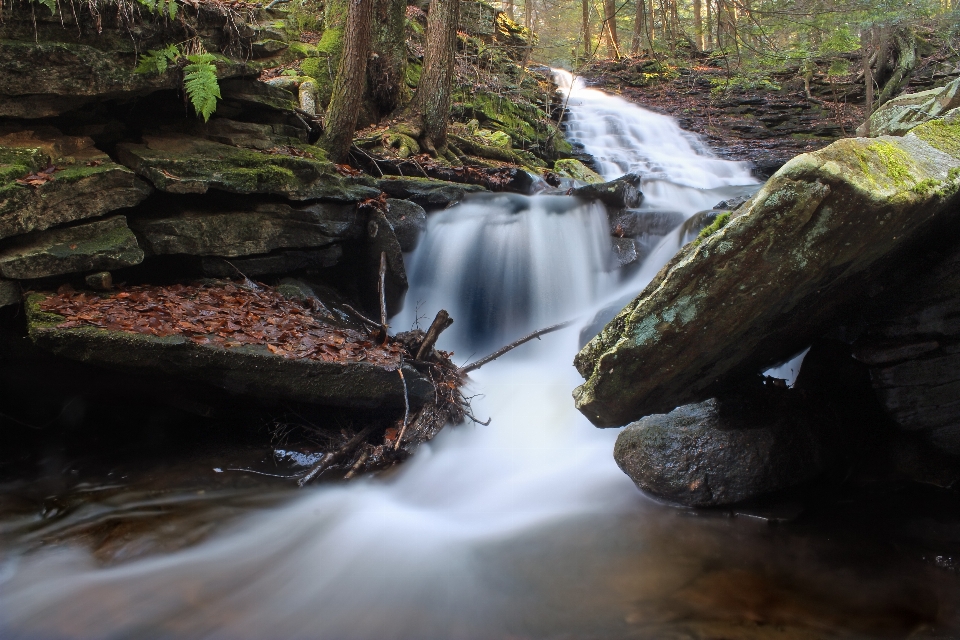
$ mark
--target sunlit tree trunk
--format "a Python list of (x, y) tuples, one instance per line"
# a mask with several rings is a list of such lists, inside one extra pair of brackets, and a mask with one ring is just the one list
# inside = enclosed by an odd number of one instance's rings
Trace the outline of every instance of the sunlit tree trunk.
[(446, 153), (447, 144), (447, 129), (449, 117), (457, 40), (457, 31), (459, 24), (459, 0), (431, 0), (428, 14), (423, 69), (419, 85), (407, 113), (409, 121), (419, 130), (420, 141), (425, 149), (433, 155)]
[(590, 15), (590, 0), (582, 0), (582, 23), (584, 50), (584, 59), (587, 60), (592, 56), (593, 50)]
[(515, 18), (514, 13), (514, 0), (504, 0), (503, 5), (504, 10), (508, 18), (512, 20)]
[(528, 29), (532, 30), (533, 26), (533, 13), (532, 0), (524, 0), (524, 26)]
[(603, 4), (604, 8), (604, 16), (605, 32), (607, 36), (607, 45), (608, 57), (615, 59), (619, 58), (619, 46), (616, 22), (616, 0), (604, 0)]
[(638, 0), (636, 4), (636, 9), (633, 33), (633, 37), (631, 51), (631, 55), (638, 55), (643, 47), (643, 39), (647, 31), (646, 22), (646, 5), (645, 0)]
[(370, 48), (372, 15), (374, 2), (370, 0), (350, 0), (344, 39), (344, 47), (334, 84), (325, 120), (325, 129), (322, 145), (335, 161), (344, 162), (347, 158), (355, 130), (364, 92), (367, 66)]
[(706, 38), (706, 49), (711, 50), (713, 49), (714, 41), (712, 21), (712, 4), (713, 0), (706, 0), (706, 22), (705, 26)]

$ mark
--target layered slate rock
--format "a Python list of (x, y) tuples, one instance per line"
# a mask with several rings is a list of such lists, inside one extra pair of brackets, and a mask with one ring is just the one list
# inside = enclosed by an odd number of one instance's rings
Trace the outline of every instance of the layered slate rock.
[(677, 406), (706, 399), (731, 382), (756, 373), (802, 349), (826, 329), (863, 294), (869, 279), (878, 277), (897, 253), (956, 218), (960, 183), (960, 127), (939, 120), (921, 125), (903, 138), (841, 140), (820, 151), (796, 157), (784, 167), (718, 231), (686, 246), (654, 279), (646, 289), (576, 356), (575, 365), (587, 381), (573, 392), (579, 409), (597, 426), (618, 426), (648, 414), (667, 411)]
[(131, 225), (148, 253), (156, 255), (171, 254), (234, 257), (266, 254), (278, 249), (326, 247), (336, 242), (361, 237), (364, 228), (356, 204), (318, 203), (297, 207), (282, 203), (261, 203), (251, 207), (236, 206), (224, 210), (213, 207), (187, 208), (174, 216), (146, 217), (131, 221)]
[(16, 304), (19, 304), (21, 297), (21, 288), (18, 282), (7, 280), (0, 280), (0, 307), (8, 306)]
[(379, 189), (393, 198), (409, 200), (427, 209), (445, 208), (458, 203), (469, 193), (484, 192), (488, 190), (478, 185), (465, 184), (417, 177), (390, 177), (378, 180), (376, 184)]
[(273, 194), (296, 200), (324, 199), (341, 202), (354, 202), (379, 195), (371, 179), (339, 176), (334, 164), (326, 161), (323, 151), (309, 145), (263, 152), (177, 134), (143, 136), (144, 144), (121, 143), (117, 148), (117, 156), (123, 164), (133, 169), (160, 190), (178, 194), (202, 194), (212, 189), (241, 194)]
[(857, 134), (861, 136), (904, 135), (919, 124), (945, 115), (950, 111), (960, 107), (960, 77), (942, 87), (900, 96), (892, 99), (885, 103), (870, 116), (869, 120), (858, 128)]
[(651, 415), (629, 425), (618, 435), (613, 455), (621, 469), (644, 491), (662, 500), (687, 506), (702, 507), (733, 504), (798, 485), (811, 480), (823, 472), (829, 459), (828, 448), (816, 427), (816, 421), (799, 407), (792, 411), (779, 410), (757, 415), (742, 416), (715, 398), (698, 404), (682, 406), (667, 414)]
[(922, 434), (933, 446), (950, 455), (960, 455), (960, 250), (954, 249), (918, 278), (909, 282), (895, 297), (880, 304), (864, 334), (855, 343), (854, 357), (870, 367), (871, 379), (879, 401), (889, 416), (905, 430)]
[[(115, 210), (136, 205), (148, 196), (153, 189), (130, 170), (112, 161), (108, 155), (96, 148), (90, 138), (63, 135), (51, 126), (24, 130), (0, 127), (0, 239), (88, 218), (98, 217)], [(25, 180), (31, 174), (39, 178)]]
[(294, 359), (275, 354), (263, 345), (221, 346), (214, 344), (200, 344), (181, 335), (160, 336), (92, 327), (58, 328), (67, 318), (39, 309), (45, 294), (32, 294), (26, 304), (30, 337), (37, 346), (56, 355), (81, 362), (126, 372), (164, 375), (205, 383), (230, 392), (274, 400), (287, 400), (362, 409), (404, 408), (404, 381), (410, 406), (418, 407), (434, 399), (434, 387), (427, 377), (409, 365), (403, 365), (403, 381), (396, 369), (363, 362), (330, 362), (305, 358)]
[(259, 255), (243, 258), (226, 259), (219, 257), (204, 257), (201, 262), (203, 274), (211, 277), (230, 278), (241, 276), (255, 277), (286, 274), (295, 272), (316, 270), (331, 267), (339, 263), (343, 256), (343, 248), (338, 243), (324, 248), (309, 250), (281, 250), (265, 255)]
[(8, 240), (0, 251), (0, 276), (15, 279), (34, 279), (84, 271), (107, 270), (136, 265), (143, 261), (144, 253), (138, 244), (135, 235), (128, 227), (124, 216), (116, 216), (106, 219), (34, 233)]

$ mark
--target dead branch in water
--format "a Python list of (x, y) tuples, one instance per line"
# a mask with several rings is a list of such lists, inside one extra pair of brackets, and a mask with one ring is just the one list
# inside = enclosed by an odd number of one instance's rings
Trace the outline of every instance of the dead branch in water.
[(358, 433), (340, 448), (334, 451), (328, 453), (303, 477), (297, 483), (301, 487), (312, 480), (335, 463), (343, 458), (351, 452), (364, 441), (367, 436), (375, 429), (376, 425), (369, 425)]
[(572, 324), (572, 320), (560, 323), (533, 332), (505, 346), (489, 355), (459, 369), (459, 374), (467, 374), (500, 357), (517, 347), (531, 340), (541, 336), (564, 328)]
[(415, 355), (415, 360), (423, 360), (426, 355), (430, 353), (441, 334), (444, 330), (453, 324), (453, 320), (446, 310), (441, 309), (437, 314)]

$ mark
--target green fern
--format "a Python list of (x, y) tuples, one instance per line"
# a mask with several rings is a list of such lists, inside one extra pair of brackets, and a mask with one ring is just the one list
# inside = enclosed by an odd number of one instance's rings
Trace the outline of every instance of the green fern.
[(184, 69), (184, 89), (198, 115), (200, 115), (206, 122), (216, 109), (217, 101), (221, 96), (216, 73), (216, 68), (213, 63), (216, 57), (208, 53), (201, 54), (186, 56), (190, 63)]
[(55, 14), (57, 7), (57, 0), (30, 0), (36, 3), (41, 4), (46, 7), (50, 10), (51, 14)]
[(135, 71), (136, 73), (147, 74), (154, 73), (161, 76), (167, 69), (170, 63), (174, 63), (181, 54), (180, 49), (175, 45), (169, 45), (168, 47), (158, 50), (152, 50), (141, 56)]
[(171, 20), (175, 19), (177, 12), (177, 5), (176, 0), (167, 0), (167, 5), (166, 9), (168, 17)]

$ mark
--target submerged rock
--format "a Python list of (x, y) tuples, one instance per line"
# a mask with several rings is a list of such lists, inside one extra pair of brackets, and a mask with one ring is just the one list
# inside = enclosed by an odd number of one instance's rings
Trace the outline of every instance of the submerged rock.
[(148, 196), (153, 189), (128, 169), (112, 161), (108, 155), (96, 148), (90, 138), (64, 135), (52, 127), (43, 126), (26, 129), (0, 128), (0, 238), (41, 230), (62, 224), (100, 216), (115, 210), (136, 205)]
[(660, 499), (687, 506), (701, 507), (733, 504), (801, 484), (814, 478), (824, 470), (828, 459), (827, 451), (812, 419), (803, 411), (775, 410), (745, 417), (726, 407), (723, 401), (710, 399), (701, 403), (682, 406), (667, 414), (651, 415), (629, 425), (619, 434), (614, 451), (614, 457), (621, 469), (644, 491)]
[(575, 365), (587, 381), (573, 392), (579, 409), (597, 426), (618, 426), (642, 416), (708, 398), (725, 385), (756, 373), (796, 352), (831, 326), (844, 311), (863, 295), (868, 282), (879, 276), (897, 253), (956, 219), (960, 181), (960, 126), (940, 121), (923, 124), (903, 138), (841, 140), (820, 151), (795, 158), (780, 171), (717, 232), (685, 247), (619, 315), (575, 357)]
[(107, 219), (69, 227), (37, 232), (9, 240), (0, 252), (0, 272), (4, 277), (16, 279), (35, 279), (77, 272), (118, 268), (136, 265), (143, 261), (144, 253), (138, 245), (136, 237), (128, 227), (124, 216), (117, 216)]

